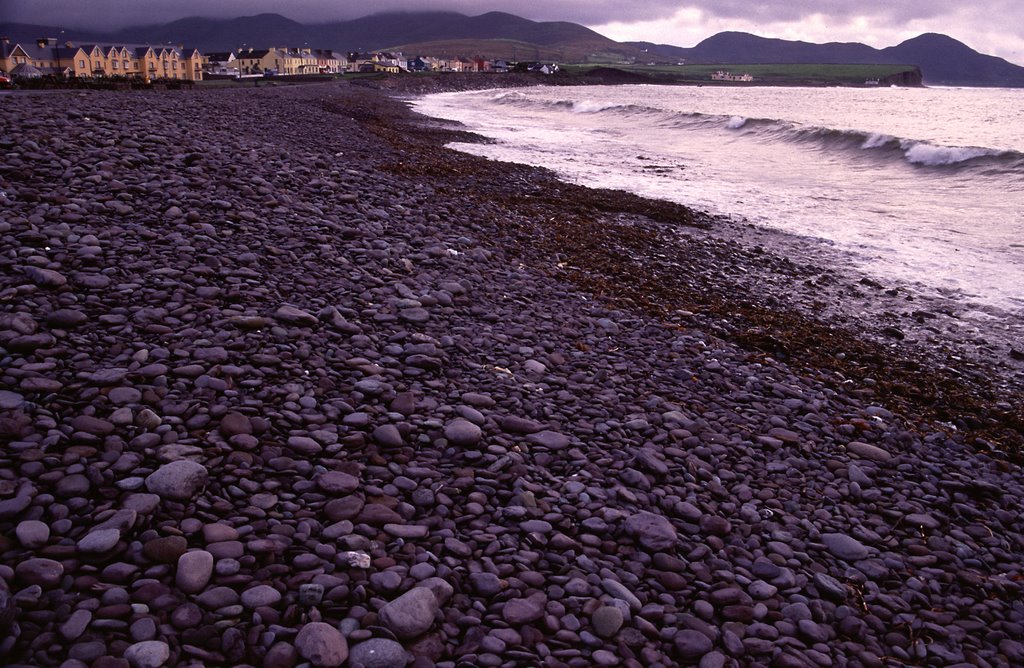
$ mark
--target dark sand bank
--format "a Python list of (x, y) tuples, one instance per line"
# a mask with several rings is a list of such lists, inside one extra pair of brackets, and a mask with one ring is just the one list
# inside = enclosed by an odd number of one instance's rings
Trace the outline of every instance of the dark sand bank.
[(458, 130), (427, 123), (377, 91), (336, 84), (293, 88), (149, 93), (56, 93), (5, 97), (0, 112), (0, 308), (0, 546), (5, 662), (14, 665), (341, 665), (569, 665), (1018, 665), (1024, 660), (1022, 590), (1024, 475), (1005, 455), (1020, 439), (1013, 364), (997, 375), (979, 355), (953, 383), (939, 346), (893, 346), (862, 334), (873, 327), (825, 327), (793, 293), (794, 280), (871, 293), (744, 231), (673, 205), (565, 185), (544, 171), (494, 163), (440, 149)]

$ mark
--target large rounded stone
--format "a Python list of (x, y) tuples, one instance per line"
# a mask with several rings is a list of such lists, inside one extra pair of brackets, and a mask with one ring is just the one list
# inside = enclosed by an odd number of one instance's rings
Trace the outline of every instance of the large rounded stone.
[(682, 657), (689, 660), (695, 660), (700, 658), (712, 650), (713, 645), (711, 639), (707, 636), (699, 631), (687, 629), (680, 631), (675, 635), (673, 640), (677, 650)]
[(87, 554), (102, 554), (111, 550), (117, 545), (121, 535), (119, 530), (115, 529), (102, 529), (89, 533), (77, 542), (77, 549), (80, 553)]
[(194, 594), (203, 590), (209, 582), (213, 572), (214, 558), (210, 552), (203, 550), (195, 550), (181, 555), (178, 560), (176, 576), (176, 585), (183, 593)]
[(393, 640), (382, 638), (373, 638), (354, 646), (351, 650), (349, 658), (349, 664), (354, 667), (361, 666), (365, 668), (403, 668), (407, 665), (409, 658), (403, 646)]
[(457, 418), (444, 427), (444, 435), (447, 440), (454, 445), (461, 447), (469, 447), (474, 446), (481, 440), (482, 434), (480, 427), (463, 418)]
[(603, 606), (594, 612), (591, 620), (595, 633), (602, 638), (609, 638), (615, 635), (623, 625), (624, 617), (622, 610), (614, 606)]
[(299, 632), (295, 640), (295, 647), (301, 657), (318, 667), (332, 667), (341, 666), (349, 656), (347, 641), (340, 631), (327, 623), (319, 622), (312, 622), (304, 626)]
[(145, 481), (147, 489), (163, 498), (178, 501), (190, 501), (204, 488), (208, 478), (208, 471), (204, 466), (196, 462), (188, 460), (177, 460), (164, 465), (148, 476)]
[(181, 556), (187, 551), (187, 541), (184, 537), (173, 535), (155, 538), (146, 542), (143, 546), (143, 555), (148, 559), (160, 563), (176, 563)]
[(132, 644), (124, 650), (124, 657), (133, 668), (160, 668), (166, 665), (170, 658), (170, 649), (167, 643), (161, 641), (150, 640)]
[(400, 638), (413, 638), (422, 634), (433, 624), (435, 615), (439, 607), (436, 595), (427, 587), (416, 587), (385, 605), (379, 613), (379, 618), (382, 624), (388, 628)]
[(505, 621), (513, 625), (521, 625), (531, 623), (542, 618), (544, 614), (547, 601), (545, 594), (535, 594), (525, 598), (517, 598), (509, 600), (502, 609), (502, 615)]
[(676, 530), (668, 520), (663, 516), (644, 511), (633, 515), (626, 519), (624, 526), (627, 533), (635, 537), (642, 546), (652, 551), (663, 551), (671, 549), (676, 545), (678, 538)]
[(826, 533), (821, 536), (822, 541), (830, 552), (835, 556), (846, 561), (855, 561), (867, 558), (870, 552), (868, 548), (854, 538), (845, 534), (835, 533)]
[(19, 523), (15, 529), (15, 533), (20, 543), (25, 547), (29, 549), (33, 549), (41, 547), (49, 541), (50, 535), (50, 527), (44, 523), (37, 520), (26, 520)]
[(354, 476), (344, 472), (338, 471), (328, 471), (317, 477), (315, 481), (322, 491), (332, 494), (349, 494), (355, 491), (359, 486), (359, 479)]
[(281, 592), (269, 585), (258, 585), (242, 592), (241, 597), (241, 601), (244, 606), (250, 609), (265, 606), (272, 606), (279, 602), (282, 598)]
[(59, 584), (64, 572), (64, 567), (60, 562), (44, 558), (33, 558), (20, 563), (15, 568), (15, 572), (18, 578), (23, 582), (30, 585), (35, 584), (44, 588), (53, 587)]

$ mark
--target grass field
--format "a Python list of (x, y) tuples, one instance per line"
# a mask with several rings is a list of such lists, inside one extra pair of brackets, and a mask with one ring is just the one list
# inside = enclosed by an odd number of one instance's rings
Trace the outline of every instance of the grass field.
[[(862, 84), (867, 80), (881, 79), (916, 68), (906, 65), (815, 64), (700, 64), (690, 65), (616, 65), (616, 69), (677, 81), (702, 81), (711, 82), (711, 74), (720, 69), (736, 74), (751, 74), (756, 82), (769, 83), (804, 82), (832, 82), (856, 84)], [(570, 72), (582, 74), (596, 67), (588, 65), (567, 66)], [(724, 86), (730, 82), (722, 82)]]

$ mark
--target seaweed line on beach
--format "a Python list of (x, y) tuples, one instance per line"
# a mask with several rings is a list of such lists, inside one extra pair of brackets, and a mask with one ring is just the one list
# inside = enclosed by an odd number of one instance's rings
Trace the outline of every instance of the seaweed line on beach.
[[(701, 326), (760, 355), (770, 355), (802, 369), (833, 372), (832, 385), (855, 383), (861, 396), (875, 396), (912, 414), (920, 413), (964, 433), (979, 451), (1024, 462), (1024, 388), (1019, 383), (1009, 386), (985, 367), (990, 360), (977, 360), (957, 348), (896, 346), (861, 329), (839, 326), (796, 311), (782, 296), (760, 295), (756, 286), (744, 285), (727, 273), (730, 267), (767, 265), (767, 270), (788, 278), (794, 288), (819, 272), (804, 270), (786, 258), (716, 240), (714, 218), (676, 203), (645, 198), (622, 191), (590, 188), (560, 181), (550, 170), (490, 160), (444, 148), (447, 143), (487, 141), (456, 126), (393, 110), (361, 109), (350, 101), (344, 112), (402, 151), (403, 160), (385, 167), (400, 175), (424, 177), (451, 184), (445, 194), (477, 202), (477, 206), (498, 205), (513, 214), (519, 229), (507, 231), (509, 244), (544, 267), (555, 257), (569, 280), (616, 305), (642, 309), (674, 327)], [(414, 92), (437, 92), (437, 88), (420, 81)], [(537, 84), (528, 79), (515, 85)]]

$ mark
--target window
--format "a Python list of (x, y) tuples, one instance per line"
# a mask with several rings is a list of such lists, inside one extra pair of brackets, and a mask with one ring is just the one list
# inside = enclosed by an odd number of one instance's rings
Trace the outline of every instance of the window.
[(177, 61), (174, 61), (172, 64), (172, 68), (175, 70), (177, 70)]
[(123, 63), (123, 69), (127, 71), (128, 70), (130, 69), (129, 62), (128, 60), (124, 60)]
[(86, 67), (85, 61), (83, 60), (79, 60), (79, 68), (81, 69), (85, 69)]
[(116, 70), (119, 69), (119, 65), (118, 61), (114, 60), (113, 62), (112, 60), (112, 69)]

